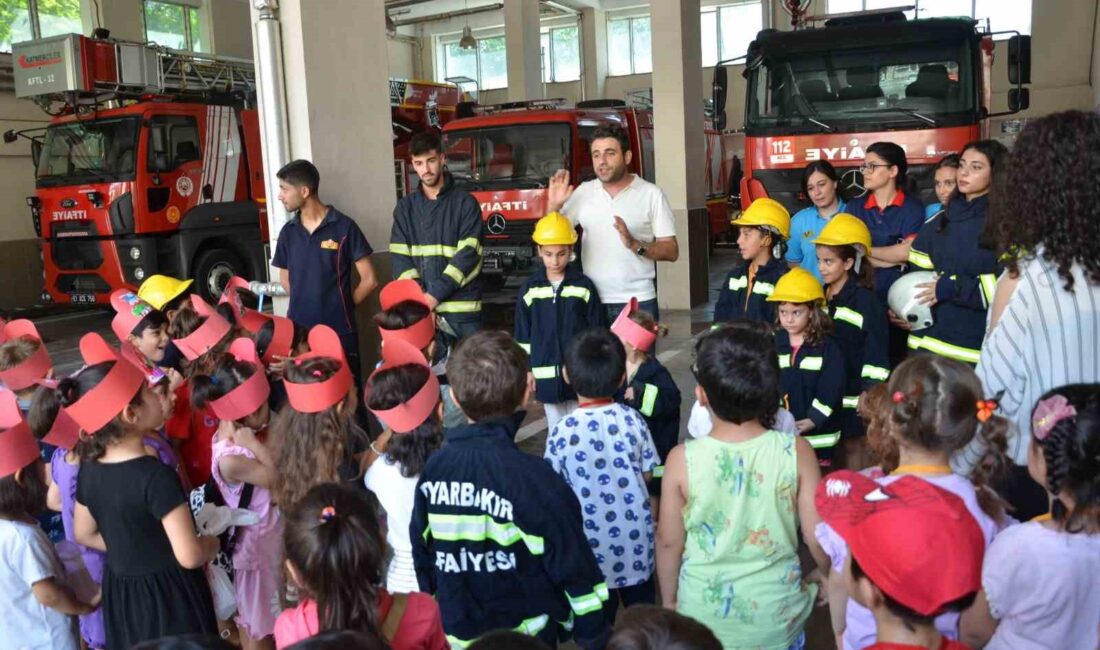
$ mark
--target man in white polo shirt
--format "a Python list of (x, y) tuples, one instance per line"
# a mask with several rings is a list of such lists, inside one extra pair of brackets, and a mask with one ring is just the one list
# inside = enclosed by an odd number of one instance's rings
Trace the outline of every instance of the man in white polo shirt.
[(574, 225), (583, 227), (582, 262), (584, 273), (592, 279), (606, 308), (608, 321), (612, 322), (631, 297), (637, 298), (641, 309), (659, 318), (656, 296), (656, 261), (677, 261), (678, 249), (673, 215), (668, 199), (659, 187), (628, 171), (632, 156), (629, 139), (620, 128), (598, 128), (592, 134), (591, 151), (596, 178), (571, 188), (568, 171), (560, 170), (550, 179), (548, 191), (548, 211), (562, 211)]

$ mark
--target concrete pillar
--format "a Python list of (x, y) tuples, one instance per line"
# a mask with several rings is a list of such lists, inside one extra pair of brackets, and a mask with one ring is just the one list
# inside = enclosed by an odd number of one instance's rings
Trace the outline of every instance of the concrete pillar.
[(98, 0), (94, 2), (88, 1), (81, 2), (81, 16), (84, 35), (90, 35), (95, 27), (104, 27), (109, 29), (113, 38), (136, 41), (144, 41), (145, 37), (142, 2), (135, 0)]
[(504, 0), (505, 35), (507, 51), (508, 101), (520, 101), (543, 98), (544, 93), (541, 75), (541, 53), (539, 25), (539, 2), (532, 0)]
[[(322, 4), (311, 0), (283, 0), (280, 4), (291, 157), (310, 159), (321, 173), (320, 198), (355, 219), (376, 251), (387, 250), (396, 197), (389, 98), (387, 40), (385, 30), (384, 0), (327, 0)], [(373, 363), (376, 328), (369, 326), (368, 314), (378, 308), (374, 297), (359, 307), (358, 319), (364, 365)], [(387, 282), (390, 273), (388, 255), (376, 253), (371, 257), (381, 282)]]
[(705, 145), (703, 123), (702, 73), (700, 39), (700, 0), (667, 0), (651, 4), (652, 37), (656, 52), (658, 43), (661, 56), (654, 56), (652, 78), (654, 105), (656, 182), (668, 196), (675, 216), (680, 255), (676, 263), (658, 262), (658, 298), (661, 309), (687, 309), (708, 300), (708, 266), (709, 240), (705, 196)]
[(606, 37), (606, 12), (598, 9), (585, 8), (581, 12), (581, 42), (583, 70), (582, 68), (583, 95), (585, 99), (603, 99), (605, 92), (605, 83), (608, 71)]

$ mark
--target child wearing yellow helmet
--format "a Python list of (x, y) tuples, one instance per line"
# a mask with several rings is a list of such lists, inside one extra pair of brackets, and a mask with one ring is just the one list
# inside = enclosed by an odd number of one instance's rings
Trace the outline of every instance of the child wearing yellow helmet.
[(594, 283), (583, 274), (574, 260), (573, 248), (577, 240), (577, 233), (569, 219), (557, 212), (551, 212), (538, 221), (532, 238), (538, 246), (539, 261), (518, 294), (515, 311), (515, 339), (529, 355), (530, 374), (535, 383), (535, 398), (544, 404), (548, 429), (552, 430), (557, 421), (577, 408), (576, 395), (562, 376), (565, 349), (572, 338), (584, 330), (605, 325), (604, 309)]
[(834, 323), (834, 337), (844, 355), (846, 374), (842, 421), (842, 441), (844, 466), (849, 469), (859, 469), (865, 465), (866, 433), (859, 406), (863, 393), (886, 379), (889, 373), (888, 324), (884, 307), (874, 293), (874, 277), (872, 267), (866, 257), (871, 247), (871, 233), (862, 221), (851, 215), (838, 213), (823, 229), (815, 241), (819, 272), (824, 280), (828, 312)]
[(841, 437), (842, 398), (844, 393), (845, 369), (843, 353), (832, 337), (832, 321), (825, 309), (825, 296), (822, 286), (810, 272), (798, 266), (781, 277), (767, 300), (777, 305), (779, 329), (776, 334), (776, 348), (779, 358), (781, 390), (784, 396), (785, 405), (795, 418), (797, 430), (813, 447), (822, 467), (830, 466), (834, 450)]
[(730, 271), (722, 286), (715, 307), (714, 321), (719, 323), (745, 319), (772, 323), (775, 318), (775, 308), (767, 300), (779, 279), (789, 269), (783, 257), (790, 232), (790, 214), (783, 205), (771, 198), (761, 198), (755, 200), (732, 224), (739, 227), (738, 245), (743, 262)]

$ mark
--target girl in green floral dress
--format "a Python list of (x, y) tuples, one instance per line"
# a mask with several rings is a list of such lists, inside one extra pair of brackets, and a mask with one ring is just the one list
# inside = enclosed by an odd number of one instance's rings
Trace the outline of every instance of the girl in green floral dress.
[[(664, 605), (710, 626), (725, 648), (785, 650), (804, 647), (803, 628), (813, 606), (817, 587), (804, 583), (798, 553), (798, 527), (812, 531), (819, 520), (812, 499), (820, 474), (814, 451), (804, 438), (770, 429), (779, 400), (779, 370), (772, 338), (756, 329), (733, 324), (711, 332), (696, 347), (696, 397), (709, 411), (714, 425), (709, 435), (675, 447), (667, 459), (658, 531), (657, 568)], [(827, 559), (812, 534), (805, 537), (818, 567), (827, 567)]]

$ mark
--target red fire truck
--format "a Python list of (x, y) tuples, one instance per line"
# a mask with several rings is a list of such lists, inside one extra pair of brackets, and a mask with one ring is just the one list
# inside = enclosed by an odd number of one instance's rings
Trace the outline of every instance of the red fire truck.
[[(196, 278), (196, 288), (208, 297), (217, 296), (232, 275), (259, 279), (267, 277), (265, 250), (268, 238), (260, 136), (252, 64), (246, 61), (177, 52), (149, 45), (72, 34), (16, 44), (13, 53), (17, 97), (31, 97), (54, 117), (42, 135), (8, 132), (4, 140), (13, 142), (19, 134), (31, 138), (36, 171), (36, 195), (28, 198), (44, 261), (43, 301), (80, 304), (107, 303), (114, 288), (136, 285), (153, 273)], [(402, 148), (417, 129), (438, 128), (454, 117), (461, 96), (456, 86), (393, 80), (390, 86), (396, 156), (406, 159)], [(409, 187), (402, 161), (397, 167), (395, 180), (399, 195)]]
[[(744, 174), (740, 190), (742, 207), (763, 196), (775, 197), (793, 211), (808, 204), (801, 183), (802, 170), (809, 161), (829, 160), (842, 175), (841, 189), (850, 200), (865, 195), (859, 168), (867, 146), (879, 140), (893, 141), (907, 150), (910, 176), (915, 180), (925, 201), (933, 200), (933, 165), (946, 154), (957, 151), (969, 141), (989, 136), (989, 118), (1027, 109), (1030, 68), (1030, 38), (1013, 32), (1008, 44), (1010, 90), (1008, 100), (1011, 111), (991, 114), (993, 39), (996, 34), (979, 30), (977, 22), (967, 18), (907, 19), (902, 11), (887, 10), (824, 17), (824, 27), (790, 31), (764, 30), (758, 34), (745, 59), (746, 94)], [(715, 70), (714, 104), (720, 126), (725, 123), (726, 72), (722, 61)]]
[[(546, 214), (548, 180), (558, 169), (568, 169), (573, 185), (595, 178), (590, 151), (591, 134), (598, 128), (612, 126), (624, 129), (630, 136), (632, 157), (629, 170), (652, 182), (655, 176), (653, 119), (651, 110), (626, 107), (624, 102), (609, 99), (578, 103), (575, 108), (565, 107), (563, 100), (535, 100), (475, 108), (477, 115), (448, 123), (443, 130), (448, 168), (460, 188), (470, 192), (480, 203), (484, 221), (483, 273), (493, 287), (502, 286), (509, 276), (526, 273), (536, 254), (531, 237), (537, 220)], [(706, 195), (712, 238), (728, 229), (727, 191), (728, 167), (720, 134), (706, 125)]]

